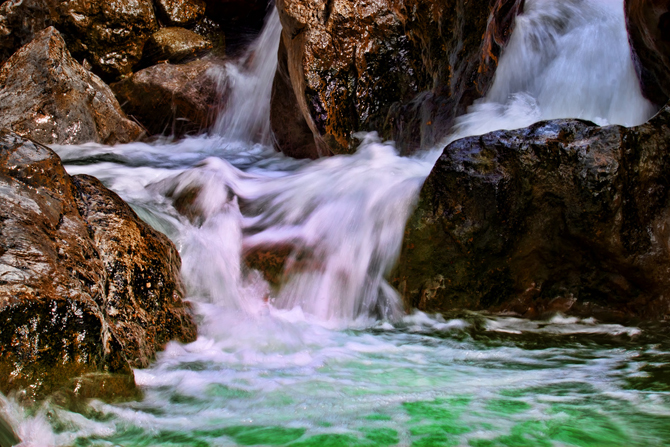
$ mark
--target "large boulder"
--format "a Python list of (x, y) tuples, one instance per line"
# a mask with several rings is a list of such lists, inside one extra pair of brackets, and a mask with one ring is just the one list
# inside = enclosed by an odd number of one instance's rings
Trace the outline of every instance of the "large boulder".
[(459, 140), (446, 147), (422, 189), (417, 210), (408, 223), (401, 256), (393, 280), (409, 306), (428, 311), (443, 311), (461, 308), (512, 312), (531, 318), (556, 311), (614, 319), (633, 317), (659, 319), (670, 317), (670, 186), (666, 178), (670, 168), (670, 105), (666, 105), (650, 122), (634, 128), (616, 126), (600, 127), (586, 121), (564, 120), (542, 122), (525, 129), (497, 132)]
[(416, 0), (360, 2), (349, 0), (278, 0), (277, 5), (283, 30), (278, 74), (275, 79), (271, 120), (279, 148), (292, 156), (294, 146), (304, 153), (305, 132), (289, 133), (282, 131), (298, 110), (312, 134), (311, 156), (352, 152), (355, 148), (354, 134), (359, 131), (379, 131), (382, 137), (396, 140), (402, 153), (410, 153), (421, 147), (431, 147), (448, 132), (455, 117), (464, 113), (469, 105), (486, 92), (491, 82), (499, 54), (509, 37), (515, 16), (523, 6), (523, 0)]
[(131, 208), (94, 178), (87, 176), (70, 177), (65, 171), (57, 155), (47, 148), (8, 131), (0, 131), (0, 190), (3, 206), (0, 210), (0, 377), (0, 392), (22, 389), (30, 397), (41, 396), (64, 387), (84, 395), (124, 396), (134, 394), (133, 367), (145, 367), (166, 342), (172, 339), (192, 342), (196, 333), (189, 309), (182, 300), (182, 289), (179, 278), (180, 258), (173, 244), (138, 218)]
[(147, 66), (162, 62), (180, 63), (185, 60), (201, 56), (212, 49), (212, 44), (209, 40), (194, 32), (181, 27), (168, 27), (155, 32), (146, 43), (143, 52), (142, 64)]
[(87, 60), (98, 74), (106, 80), (112, 80), (131, 73), (134, 65), (140, 60), (145, 42), (158, 25), (151, 0), (8, 0), (0, 6), (0, 64), (23, 45), (31, 41), (36, 33), (49, 26), (55, 26), (66, 38), (69, 50), (80, 61)]
[(643, 92), (648, 99), (660, 106), (670, 99), (670, 3), (666, 0), (626, 0), (625, 7), (627, 27), (637, 72), (641, 82)]
[(151, 134), (181, 135), (200, 132), (207, 129), (213, 122), (222, 103), (225, 91), (225, 68), (212, 59), (202, 59), (179, 65), (167, 64), (159, 64), (140, 71), (130, 77), (111, 85), (124, 110), (143, 124)]
[(93, 141), (106, 144), (129, 142), (137, 139), (142, 133), (142, 129), (126, 117), (109, 87), (99, 78), (84, 68), (71, 57), (61, 36), (55, 28), (49, 27), (36, 35), (35, 40), (17, 51), (0, 69), (0, 127), (9, 128), (21, 135), (29, 137), (43, 144), (75, 144)]

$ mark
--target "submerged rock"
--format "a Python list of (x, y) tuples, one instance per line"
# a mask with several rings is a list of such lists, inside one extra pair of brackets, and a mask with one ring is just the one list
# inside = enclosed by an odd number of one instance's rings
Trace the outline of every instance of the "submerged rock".
[(143, 53), (143, 63), (148, 66), (161, 62), (168, 61), (172, 63), (178, 63), (190, 58), (203, 55), (206, 52), (212, 49), (212, 43), (207, 39), (192, 31), (183, 28), (175, 27), (161, 29), (152, 35), (145, 45)]
[(408, 223), (401, 256), (394, 279), (407, 305), (426, 311), (443, 311), (460, 308), (502, 311), (533, 317), (557, 311), (608, 318), (638, 317), (657, 320), (670, 317), (670, 224), (670, 190), (667, 180), (670, 164), (670, 104), (650, 121), (633, 129), (618, 126), (600, 127), (586, 121), (564, 120), (542, 122), (525, 129), (497, 132), (456, 141), (445, 149), (422, 189), (418, 207)]
[(71, 57), (59, 32), (51, 27), (37, 34), (34, 41), (20, 49), (0, 69), (0, 127), (10, 128), (17, 133), (44, 144), (75, 144), (89, 142), (111, 144), (135, 141), (142, 133), (141, 128), (125, 116), (111, 90), (101, 79), (84, 68)]
[(204, 0), (154, 0), (159, 13), (159, 16), (169, 24), (174, 26), (187, 25), (193, 23), (199, 19), (204, 15), (206, 7)]
[[(355, 146), (354, 134), (359, 131), (380, 131), (381, 137), (396, 140), (403, 153), (410, 153), (421, 147), (431, 147), (448, 132), (454, 118), (463, 113), (470, 104), (485, 93), (490, 85), (500, 52), (509, 37), (515, 16), (523, 5), (523, 0), (444, 0), (434, 1), (422, 0), (357, 2), (348, 0), (278, 0), (277, 5), (283, 29), (281, 59), (274, 87), (271, 119), (279, 148), (293, 156), (293, 148), (299, 148), (299, 154), (305, 154), (305, 125), (313, 135), (309, 156), (354, 152)], [(295, 111), (299, 111), (305, 122), (302, 132), (281, 132)]]
[(648, 99), (660, 106), (670, 99), (670, 3), (665, 0), (626, 0), (625, 5), (627, 27), (634, 58), (636, 63), (636, 69), (641, 82), (643, 92)]
[(130, 77), (111, 86), (124, 110), (141, 122), (151, 134), (165, 134), (179, 136), (190, 133), (197, 133), (207, 129), (213, 122), (223, 100), (225, 89), (220, 85), (224, 76), (224, 68), (213, 60), (203, 59), (180, 65), (166, 64), (159, 64), (140, 71)]
[(70, 177), (65, 171), (57, 155), (47, 148), (7, 131), (0, 131), (0, 194), (4, 203), (0, 213), (0, 377), (0, 392), (22, 389), (29, 398), (42, 396), (64, 387), (83, 396), (123, 397), (135, 395), (132, 367), (145, 367), (166, 342), (172, 339), (192, 342), (196, 333), (189, 309), (182, 301), (182, 289), (179, 280), (180, 258), (172, 242), (139, 219), (129, 206), (89, 175)]

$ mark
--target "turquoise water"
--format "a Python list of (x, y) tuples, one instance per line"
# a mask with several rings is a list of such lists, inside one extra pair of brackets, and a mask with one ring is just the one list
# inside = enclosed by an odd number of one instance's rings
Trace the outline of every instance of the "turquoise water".
[(558, 317), (550, 322), (525, 322), (511, 318), (468, 314), (449, 319), (417, 313), (395, 324), (375, 323), (369, 328), (327, 328), (296, 311), (267, 310), (266, 314), (243, 318), (208, 305), (198, 307), (206, 329), (196, 342), (186, 346), (171, 344), (152, 369), (136, 371), (136, 379), (145, 393), (142, 401), (115, 405), (94, 401), (76, 413), (48, 404), (36, 414), (28, 415), (18, 410), (12, 415), (20, 430), (30, 428), (40, 436), (33, 445), (120, 446), (218, 446), (241, 445), (338, 446), (648, 446), (670, 445), (670, 339), (666, 329), (652, 327), (640, 329)]
[[(0, 410), (28, 446), (225, 446), (240, 445), (335, 446), (657, 446), (670, 445), (670, 331), (666, 324), (627, 327), (558, 315), (545, 322), (470, 313), (448, 315), (404, 314), (397, 294), (385, 280), (397, 257), (405, 225), (420, 188), (442, 150), (428, 151), (412, 159), (397, 157), (393, 144), (378, 142), (373, 134), (365, 135), (358, 153), (310, 162), (284, 158), (267, 145), (269, 92), (275, 65), (279, 26), (275, 13), (250, 57), (260, 62), (251, 74), (239, 68), (229, 70), (238, 86), (233, 107), (222, 116), (218, 128), (227, 135), (111, 147), (90, 144), (56, 148), (70, 174), (93, 174), (128, 201), (142, 218), (174, 240), (183, 260), (182, 274), (198, 319), (199, 337), (192, 345), (169, 344), (150, 369), (134, 371), (144, 397), (140, 401), (111, 404), (94, 400), (65, 408), (50, 398), (38, 408), (24, 409), (11, 398), (0, 397)], [(602, 123), (636, 124), (654, 113), (641, 95), (630, 60), (620, 0), (528, 0), (491, 91), (460, 119), (453, 138), (501, 128), (519, 128), (548, 117), (580, 117)], [(242, 263), (245, 250), (274, 245), (293, 248), (281, 287), (275, 290)], [(198, 222), (190, 222), (174, 208), (169, 194), (190, 189), (200, 191), (194, 204)], [(594, 35), (607, 41), (608, 52)]]

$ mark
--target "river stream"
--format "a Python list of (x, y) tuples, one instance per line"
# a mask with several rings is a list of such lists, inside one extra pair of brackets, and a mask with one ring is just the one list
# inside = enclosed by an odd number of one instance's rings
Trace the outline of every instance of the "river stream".
[[(244, 445), (341, 446), (670, 446), (670, 334), (659, 326), (628, 327), (557, 315), (545, 322), (465, 312), (449, 315), (405, 314), (397, 292), (385, 281), (399, 253), (405, 224), (422, 186), (443, 146), (408, 158), (398, 157), (394, 144), (380, 141), (374, 133), (362, 135), (357, 154), (310, 161), (293, 160), (275, 152), (269, 143), (268, 106), (280, 28), (276, 13), (270, 13), (264, 32), (248, 52), (253, 56), (227, 68), (232, 98), (213, 135), (110, 147), (95, 145), (55, 147), (70, 174), (93, 174), (129, 202), (140, 216), (176, 243), (183, 260), (182, 272), (199, 326), (198, 340), (190, 344), (170, 343), (150, 368), (134, 372), (144, 397), (138, 401), (112, 404), (93, 400), (74, 412), (47, 400), (40, 408), (27, 410), (10, 398), (3, 398), (0, 407), (27, 446), (215, 446)], [(449, 140), (502, 128), (521, 128), (544, 118), (577, 117), (605, 124), (637, 125), (647, 120), (655, 110), (642, 98), (630, 59), (621, 0), (529, 0), (500, 63), (492, 90), (460, 119)], [(272, 288), (258, 272), (244, 268), (240, 258), (245, 250), (274, 245), (292, 247), (281, 288)], [(193, 205), (197, 215), (191, 221), (178, 212), (170, 198), (190, 188), (199, 191)]]

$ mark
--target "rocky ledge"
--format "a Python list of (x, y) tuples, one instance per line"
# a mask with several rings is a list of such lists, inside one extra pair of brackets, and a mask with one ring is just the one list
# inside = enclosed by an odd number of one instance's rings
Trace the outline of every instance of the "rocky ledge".
[(140, 220), (130, 207), (92, 176), (68, 176), (56, 154), (49, 149), (6, 130), (0, 132), (0, 193), (4, 199), (0, 214), (0, 377), (0, 392), (22, 390), (26, 398), (39, 397), (63, 388), (81, 396), (116, 397), (133, 396), (136, 391), (131, 367), (147, 367), (163, 344), (173, 339), (189, 342), (195, 339), (196, 331), (189, 307), (182, 301), (183, 293), (179, 278), (180, 258), (173, 244), (165, 237)]
[(432, 312), (459, 309), (483, 309), (535, 318), (558, 311), (576, 315), (619, 320), (630, 318), (661, 319), (670, 317), (670, 189), (668, 179), (670, 168), (670, 105), (666, 105), (654, 118), (644, 125), (632, 128), (616, 126), (600, 127), (586, 121), (566, 120), (542, 122), (525, 129), (495, 132), (454, 142), (446, 148), (423, 187), (417, 209), (408, 223), (401, 257), (393, 279), (409, 306)]

